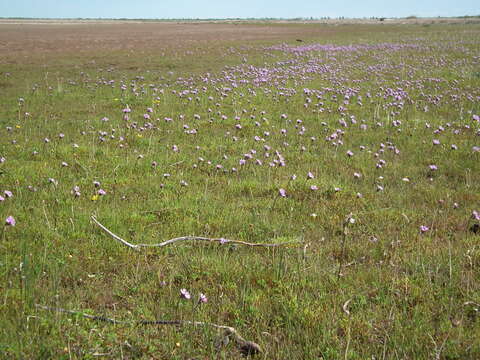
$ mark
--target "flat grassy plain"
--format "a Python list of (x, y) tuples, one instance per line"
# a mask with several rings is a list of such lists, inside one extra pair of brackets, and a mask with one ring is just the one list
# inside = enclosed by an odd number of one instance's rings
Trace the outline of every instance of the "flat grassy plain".
[[(231, 326), (246, 339), (257, 343), (263, 352), (247, 356), (264, 359), (480, 359), (480, 24), (441, 24), (101, 23), (81, 24), (0, 23), (0, 358), (18, 359), (244, 359), (233, 338), (211, 326), (138, 325), (143, 320), (187, 320)], [(248, 247), (225, 242), (182, 241), (160, 248), (131, 249), (112, 238), (91, 220), (92, 215), (115, 234), (133, 243), (151, 244), (186, 235), (260, 243), (299, 242), (275, 248)], [(128, 322), (116, 324), (40, 308), (36, 304), (86, 313)], [(209, 300), (198, 301), (201, 293)]]

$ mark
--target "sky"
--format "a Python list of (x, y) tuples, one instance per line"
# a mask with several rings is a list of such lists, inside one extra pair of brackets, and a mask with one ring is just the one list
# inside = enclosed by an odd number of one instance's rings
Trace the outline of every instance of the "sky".
[(423, 17), (480, 15), (480, 0), (401, 0), (397, 1), (379, 0), (222, 0), (0, 0), (0, 17), (69, 18), (262, 18), (266, 17), (281, 18), (312, 17), (316, 18), (327, 17), (397, 17), (416, 16)]

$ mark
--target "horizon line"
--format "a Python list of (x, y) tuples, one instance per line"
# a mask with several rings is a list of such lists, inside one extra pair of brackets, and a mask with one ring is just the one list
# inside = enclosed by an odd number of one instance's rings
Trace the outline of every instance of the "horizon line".
[(201, 17), (197, 18), (193, 17), (175, 18), (136, 18), (114, 17), (111, 18), (107, 17), (28, 17), (16, 16), (4, 17), (0, 16), (0, 20), (71, 20), (145, 20), (162, 21), (169, 20), (167, 21), (184, 20), (206, 20), (204, 21), (213, 20), (298, 20), (309, 21), (333, 19), (337, 20), (342, 19), (346, 20), (365, 19), (431, 19), (442, 18), (446, 19), (469, 18), (479, 18), (480, 14), (476, 15), (443, 16), (442, 15), (434, 16), (419, 16), (415, 15), (403, 16), (368, 16), (358, 17), (336, 16), (331, 16), (313, 17), (309, 16), (301, 17), (241, 17), (207, 18)]

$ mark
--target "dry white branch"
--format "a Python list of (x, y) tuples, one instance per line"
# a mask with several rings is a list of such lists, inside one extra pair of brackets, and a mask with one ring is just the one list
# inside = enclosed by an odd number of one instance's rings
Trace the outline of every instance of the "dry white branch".
[(350, 312), (348, 307), (349, 303), (354, 299), (351, 299), (353, 298), (349, 299), (343, 304), (342, 309), (347, 315), (350, 315)]
[(97, 321), (105, 322), (117, 325), (171, 325), (182, 326), (191, 325), (197, 327), (212, 327), (216, 329), (224, 331), (224, 337), (230, 339), (232, 337), (241, 353), (245, 355), (253, 355), (262, 352), (261, 347), (255, 342), (245, 340), (237, 331), (235, 328), (228, 326), (205, 322), (185, 320), (149, 320), (123, 321), (101, 316), (91, 315), (83, 312), (47, 306), (36, 304), (35, 306), (39, 309), (76, 315), (79, 315), (85, 318)]
[(98, 221), (94, 216), (91, 216), (91, 218), (95, 223), (112, 237), (116, 240), (133, 249), (138, 250), (139, 250), (139, 245), (135, 245), (128, 242), (118, 236), (112, 232)]
[(222, 238), (211, 238), (195, 236), (185, 236), (171, 239), (160, 243), (152, 244), (133, 244), (123, 239), (117, 235), (112, 232), (102, 224), (92, 215), (91, 218), (99, 227), (116, 240), (129, 247), (133, 249), (138, 250), (142, 247), (163, 247), (172, 244), (176, 242), (185, 241), (201, 241), (213, 243), (227, 244), (227, 243), (231, 244), (242, 245), (252, 247), (276, 247), (288, 245), (293, 244), (298, 244), (302, 242), (298, 241), (292, 241), (280, 243), (251, 243), (243, 241), (238, 240), (234, 240)]
[(310, 246), (310, 243), (308, 243), (304, 245), (303, 250), (303, 258), (306, 259), (307, 248)]

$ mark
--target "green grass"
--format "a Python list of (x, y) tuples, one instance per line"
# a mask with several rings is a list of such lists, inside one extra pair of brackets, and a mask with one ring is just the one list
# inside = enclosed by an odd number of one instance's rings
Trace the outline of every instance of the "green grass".
[[(340, 33), (302, 43), (368, 44), (405, 42), (418, 44), (423, 48), (329, 54), (315, 51), (303, 57), (263, 49), (262, 44), (216, 44), (211, 51), (201, 48), (158, 56), (154, 51), (122, 57), (122, 53), (65, 55), (57, 59), (50, 58), (46, 69), (34, 60), (29, 64), (1, 64), (0, 155), (7, 159), (0, 166), (0, 192), (11, 190), (14, 196), (0, 203), (0, 353), (4, 358), (70, 359), (122, 358), (169, 359), (243, 358), (233, 344), (217, 349), (218, 332), (211, 328), (111, 325), (75, 316), (36, 309), (35, 304), (72, 309), (123, 320), (197, 320), (235, 327), (244, 338), (257, 342), (263, 348), (262, 359), (476, 359), (480, 357), (480, 258), (479, 235), (471, 231), (473, 210), (480, 211), (480, 153), (471, 149), (479, 145), (478, 124), (471, 115), (480, 114), (478, 66), (479, 26), (397, 26), (399, 32), (379, 32), (377, 27), (342, 26)], [(200, 80), (205, 71), (219, 77), (224, 66), (241, 65), (244, 57), (255, 66), (288, 68), (274, 63), (297, 58), (299, 67), (318, 58), (335, 70), (300, 80), (298, 68), (292, 68), (289, 79), (278, 84), (293, 96), (280, 95), (273, 81), (260, 87), (225, 82), (205, 84)], [(92, 213), (113, 232), (134, 243), (153, 243), (184, 235), (220, 237), (263, 243), (301, 239), (302, 246), (266, 249), (187, 242), (168, 247), (135, 252), (110, 238), (90, 221)], [(384, 89), (401, 87), (409, 93), (402, 110), (392, 118), (392, 98), (383, 99)], [(357, 90), (343, 116), (337, 111), (347, 87)], [(343, 145), (335, 146), (324, 139), (340, 128)], [(324, 91), (321, 100), (313, 94), (307, 108), (304, 88)], [(262, 166), (249, 159), (243, 167), (238, 161), (253, 149)], [(285, 159), (286, 166), (269, 167), (277, 150)], [(107, 195), (97, 197), (93, 181), (99, 181)], [(182, 287), (191, 291), (194, 300), (179, 299)], [(194, 306), (200, 292), (208, 295), (208, 303)], [(350, 213), (357, 220), (343, 231), (343, 222)], [(10, 214), (16, 218), (16, 227), (2, 225)], [(199, 93), (178, 98), (179, 91), (196, 89)], [(197, 135), (185, 134), (184, 123), (198, 130)], [(152, 120), (142, 119), (147, 107), (153, 107)], [(132, 109), (128, 122), (122, 119), (126, 104)], [(70, 191), (78, 185), (82, 194), (76, 199)], [(387, 163), (379, 170), (375, 166), (381, 158)], [(154, 128), (138, 129), (148, 120)], [(279, 188), (286, 189), (287, 198), (279, 197)], [(105, 141), (99, 141), (99, 132), (106, 132)], [(393, 118), (402, 122), (398, 128), (392, 125)], [(349, 299), (348, 314), (341, 308)], [(430, 228), (421, 235), (421, 224)], [(358, 127), (364, 119), (367, 130)], [(446, 130), (432, 134), (441, 125)], [(271, 146), (266, 158), (264, 145)], [(343, 117), (349, 126), (338, 124)], [(435, 173), (427, 166), (437, 164)], [(309, 170), (316, 178), (307, 180)], [(123, 80), (128, 90), (118, 87)], [(305, 126), (305, 135), (297, 134)]]

